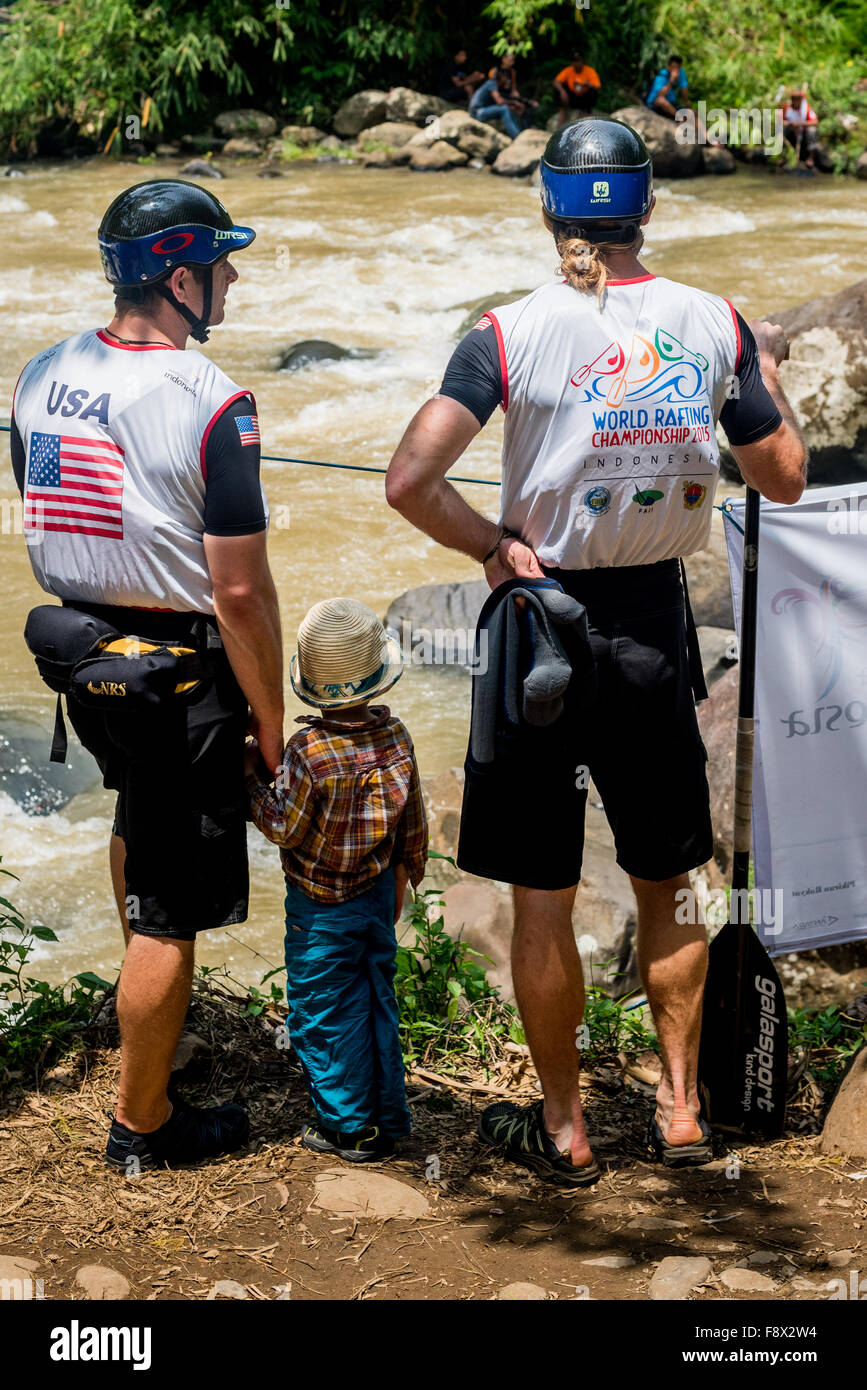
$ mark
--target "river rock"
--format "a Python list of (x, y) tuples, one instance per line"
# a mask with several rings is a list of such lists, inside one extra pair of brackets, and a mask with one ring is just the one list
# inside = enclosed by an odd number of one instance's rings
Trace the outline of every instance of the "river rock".
[(216, 117), (215, 126), (220, 133), (228, 138), (247, 136), (265, 140), (274, 135), (278, 129), (276, 119), (265, 113), (254, 109), (246, 108), (233, 110), (222, 113)]
[(341, 347), (326, 340), (302, 340), (285, 351), (279, 360), (278, 370), (294, 371), (305, 368), (323, 361), (350, 359), (368, 359), (376, 356), (376, 351), (372, 349), (349, 349)]
[(412, 151), (406, 146), (393, 146), (388, 148), (373, 149), (359, 154), (359, 159), (364, 168), (389, 168), (407, 165), (410, 160)]
[(130, 1284), (124, 1275), (109, 1267), (96, 1264), (80, 1267), (76, 1273), (74, 1282), (84, 1293), (85, 1298), (98, 1301), (114, 1301), (126, 1299), (130, 1291)]
[(776, 1291), (777, 1285), (771, 1278), (754, 1270), (735, 1267), (731, 1267), (721, 1272), (720, 1279), (724, 1286), (732, 1291), (760, 1293), (772, 1293)]
[(325, 132), (314, 126), (307, 126), (292, 124), (283, 127), (280, 132), (281, 139), (302, 147), (323, 143), (328, 137)]
[(703, 146), (702, 151), (702, 162), (704, 174), (721, 175), (733, 174), (736, 170), (737, 164), (734, 154), (728, 149), (722, 146)]
[(547, 132), (535, 129), (528, 129), (523, 131), (498, 154), (492, 166), (493, 173), (508, 177), (517, 177), (530, 175), (537, 169), (549, 139)]
[(436, 140), (443, 140), (455, 146), (470, 158), (492, 163), (501, 151), (509, 146), (510, 140), (490, 125), (475, 119), (466, 111), (453, 108), (433, 121), (421, 131), (415, 133), (414, 143), (432, 143)]
[(694, 177), (700, 174), (702, 169), (702, 147), (694, 142), (680, 143), (676, 138), (678, 125), (641, 103), (616, 110), (612, 118), (626, 122), (640, 134), (651, 156), (654, 176), (658, 178)]
[(473, 329), (484, 314), (493, 309), (510, 304), (532, 292), (527, 289), (514, 291), (503, 292), (493, 295), (488, 295), (481, 299), (468, 302), (464, 305), (455, 307), (465, 307), (469, 311), (457, 330), (456, 338), (460, 339)]
[(500, 1301), (546, 1301), (548, 1296), (546, 1290), (535, 1284), (523, 1282), (514, 1282), (499, 1290), (495, 1298)]
[(403, 637), (405, 624), (409, 630), (412, 646), (437, 630), (474, 632), (482, 606), (490, 591), (487, 581), (483, 580), (425, 585), (404, 592), (391, 603), (385, 617), (385, 625)]
[(263, 152), (263, 147), (257, 140), (247, 137), (234, 137), (228, 139), (222, 150), (223, 156), (227, 158), (258, 158)]
[(707, 546), (702, 550), (685, 557), (684, 565), (687, 577), (690, 604), (696, 625), (732, 630), (734, 626), (734, 616), (731, 592), (730, 576), (722, 522), (715, 513), (710, 539)]
[(858, 158), (855, 164), (855, 177), (862, 180), (867, 180), (867, 150), (865, 150)]
[(820, 1141), (820, 1148), (825, 1154), (842, 1153), (863, 1159), (867, 1157), (867, 1045), (857, 1053), (839, 1089), (826, 1119)]
[(463, 166), (468, 163), (468, 155), (443, 140), (436, 140), (430, 145), (411, 146), (411, 156), (409, 162), (409, 169), (420, 172), (441, 171)]
[(697, 707), (700, 730), (708, 755), (707, 772), (710, 791), (710, 806), (714, 838), (714, 858), (722, 874), (728, 878), (732, 860), (733, 808), (735, 745), (737, 723), (738, 679), (738, 668), (733, 668), (720, 676), (709, 691), (709, 698)]
[(369, 1171), (355, 1172), (340, 1168), (323, 1170), (316, 1178), (314, 1204), (321, 1209), (344, 1215), (384, 1219), (395, 1218), (416, 1219), (430, 1214), (430, 1204), (423, 1194), (407, 1184), (383, 1174)]
[(385, 105), (385, 120), (420, 124), (426, 121), (428, 117), (435, 117), (444, 113), (449, 109), (448, 104), (437, 96), (420, 93), (407, 87), (396, 87), (389, 92)]
[(791, 309), (767, 316), (784, 327), (791, 341), (790, 357), (780, 365), (780, 381), (802, 426), (810, 452), (809, 478), (812, 485), (834, 485), (867, 479), (867, 287), (867, 278), (837, 293), (821, 296)]
[(386, 121), (365, 129), (358, 138), (357, 146), (359, 153), (370, 153), (376, 146), (385, 145), (394, 149), (402, 148), (411, 140), (420, 134), (417, 126), (408, 122)]
[(189, 161), (180, 168), (179, 174), (192, 179), (224, 179), (225, 175), (218, 167), (209, 161), (200, 159), (194, 159)]
[(28, 816), (48, 815), (61, 809), (75, 796), (96, 784), (100, 777), (95, 760), (80, 747), (73, 735), (70, 739), (66, 763), (49, 763), (51, 736), (50, 730), (28, 716), (12, 713), (0, 715), (0, 790), (10, 796)]
[(507, 891), (485, 880), (467, 876), (447, 889), (443, 895), (445, 929), (453, 939), (463, 941), (484, 958), (474, 960), (484, 968), (491, 984), (500, 989), (503, 999), (510, 1003), (514, 1002), (510, 963), (510, 947), (514, 919), (511, 898)]
[(378, 124), (386, 119), (386, 106), (387, 96), (385, 92), (373, 89), (366, 89), (355, 94), (339, 106), (333, 121), (334, 130), (339, 136), (355, 137), (364, 129)]
[(706, 1281), (711, 1273), (712, 1267), (710, 1261), (704, 1257), (670, 1256), (664, 1258), (657, 1266), (651, 1279), (649, 1293), (650, 1299), (656, 1301), (679, 1301), (687, 1299), (693, 1290)]

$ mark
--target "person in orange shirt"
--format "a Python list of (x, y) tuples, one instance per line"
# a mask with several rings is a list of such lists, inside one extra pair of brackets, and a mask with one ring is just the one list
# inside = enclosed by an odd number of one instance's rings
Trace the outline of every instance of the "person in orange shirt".
[(585, 64), (583, 52), (577, 51), (573, 54), (571, 65), (563, 69), (554, 80), (554, 86), (561, 104), (557, 125), (561, 126), (566, 122), (567, 112), (571, 107), (590, 113), (597, 102), (601, 85), (600, 79), (595, 69)]

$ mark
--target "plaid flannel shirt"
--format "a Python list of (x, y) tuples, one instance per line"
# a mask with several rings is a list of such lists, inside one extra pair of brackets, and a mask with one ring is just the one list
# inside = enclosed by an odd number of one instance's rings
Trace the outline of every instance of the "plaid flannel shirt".
[(324, 717), (302, 716), (296, 722), (309, 726), (289, 739), (275, 785), (267, 785), (254, 775), (247, 778), (252, 819), (265, 836), (280, 847), (282, 865), (287, 878), (317, 902), (341, 902), (359, 895), (390, 865), (404, 864), (414, 888), (420, 883), (425, 871), (428, 841), (427, 822), (412, 741), (403, 723), (385, 706), (373, 706), (367, 723), (351, 725)]

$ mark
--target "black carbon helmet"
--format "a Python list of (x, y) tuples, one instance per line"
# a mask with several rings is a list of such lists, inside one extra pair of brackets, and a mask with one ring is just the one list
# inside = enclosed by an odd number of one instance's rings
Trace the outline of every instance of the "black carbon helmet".
[(619, 120), (588, 118), (563, 127), (550, 138), (541, 161), (541, 196), (544, 209), (556, 226), (569, 227), (571, 234), (592, 242), (627, 245), (634, 240), (641, 221), (650, 209), (653, 196), (651, 159), (643, 140), (631, 126)]
[(252, 229), (235, 225), (224, 205), (209, 191), (191, 182), (165, 179), (147, 181), (127, 189), (116, 197), (104, 214), (98, 233), (100, 254), (106, 278), (124, 297), (141, 302), (145, 288), (154, 287), (189, 321), (193, 338), (206, 342), (212, 299), (212, 274), (206, 274), (202, 316), (197, 318), (163, 283), (179, 265), (196, 265), (208, 268), (229, 251), (245, 248), (256, 238)]

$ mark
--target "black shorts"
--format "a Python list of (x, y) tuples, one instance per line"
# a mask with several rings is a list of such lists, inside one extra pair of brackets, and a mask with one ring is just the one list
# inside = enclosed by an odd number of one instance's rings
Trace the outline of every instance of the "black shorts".
[[(246, 833), (247, 799), (244, 783), (243, 758), (248, 706), (221, 647), (206, 653), (211, 676), (189, 702), (171, 701), (130, 711), (90, 710), (69, 699), (68, 716), (83, 746), (97, 759), (105, 786), (118, 791), (114, 830), (126, 845), (125, 871), (128, 927), (139, 934), (192, 940), (198, 932), (246, 920), (249, 888)], [(156, 640), (192, 644), (191, 628), (198, 615), (157, 613), (75, 604), (113, 623), (120, 630)]]
[(689, 667), (683, 590), (677, 560), (656, 565), (585, 571), (545, 570), (586, 607), (598, 684), (588, 704), (568, 694), (565, 712), (548, 728), (519, 727), (493, 764), (479, 766), (468, 754), (458, 856), (460, 868), (497, 881), (554, 891), (577, 884), (581, 874), (588, 773), (599, 791), (615, 841), (617, 863), (630, 875), (660, 883), (709, 861), (713, 851), (705, 750), (699, 731)]

